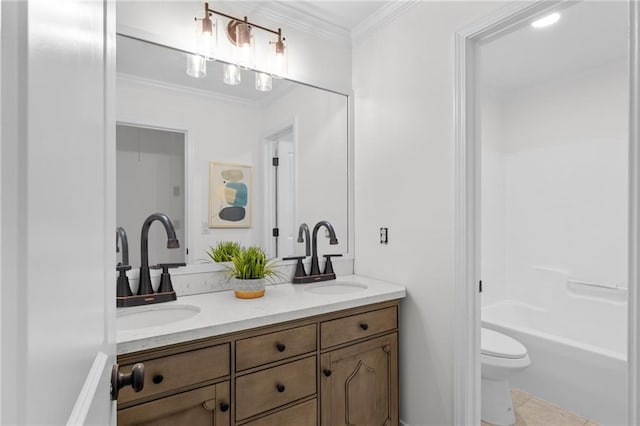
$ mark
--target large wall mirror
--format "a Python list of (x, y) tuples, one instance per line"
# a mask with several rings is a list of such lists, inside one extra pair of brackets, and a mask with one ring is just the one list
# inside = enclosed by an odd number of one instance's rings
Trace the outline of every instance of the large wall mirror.
[[(305, 222), (311, 229), (319, 220), (330, 220), (336, 231), (340, 243), (330, 247), (323, 228), (317, 239), (320, 253), (349, 253), (349, 161), (348, 96), (284, 79), (273, 79), (271, 91), (256, 90), (256, 74), (250, 70), (242, 70), (240, 84), (230, 85), (224, 82), (224, 63), (208, 61), (206, 77), (194, 78), (186, 74), (188, 55), (180, 50), (125, 36), (117, 35), (117, 225), (125, 228), (129, 236), (131, 264), (138, 265), (140, 229), (145, 218), (156, 211), (166, 213), (173, 221), (182, 244), (181, 250), (166, 250), (163, 227), (153, 225), (150, 237), (150, 263), (182, 261), (192, 264), (207, 262), (206, 251), (220, 241), (236, 241), (245, 246), (256, 245), (263, 247), (271, 257), (280, 257), (305, 254), (305, 244), (297, 242), (299, 226)], [(239, 195), (229, 196), (229, 189), (235, 190), (242, 186)]]

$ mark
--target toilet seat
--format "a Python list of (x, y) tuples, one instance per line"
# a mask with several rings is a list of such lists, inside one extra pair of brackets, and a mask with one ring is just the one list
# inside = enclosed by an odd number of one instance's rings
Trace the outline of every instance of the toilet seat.
[(508, 336), (490, 329), (482, 328), (481, 331), (481, 354), (487, 356), (511, 359), (519, 359), (527, 357), (527, 351), (526, 347), (516, 340)]

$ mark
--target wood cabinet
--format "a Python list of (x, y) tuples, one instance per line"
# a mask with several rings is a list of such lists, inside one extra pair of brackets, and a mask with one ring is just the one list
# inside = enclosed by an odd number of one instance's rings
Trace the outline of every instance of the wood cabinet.
[(118, 425), (197, 425), (280, 426), (351, 425), (374, 426), (399, 425), (398, 385), (397, 300), (360, 307), (206, 339), (118, 356), (122, 372), (129, 371), (136, 362), (145, 364), (145, 386), (141, 392), (135, 393), (130, 389), (122, 389), (118, 401)]
[(394, 333), (323, 354), (321, 360), (321, 425), (398, 425), (398, 414), (397, 334)]
[(230, 401), (229, 380), (215, 385), (200, 388), (138, 405), (118, 411), (118, 426), (136, 425), (171, 426), (181, 425), (198, 426), (230, 426)]

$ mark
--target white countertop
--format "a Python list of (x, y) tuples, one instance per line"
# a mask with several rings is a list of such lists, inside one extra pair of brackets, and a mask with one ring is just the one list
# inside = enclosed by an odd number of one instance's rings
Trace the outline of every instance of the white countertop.
[[(233, 291), (225, 291), (178, 297), (177, 301), (158, 304), (152, 306), (190, 305), (201, 309), (197, 315), (177, 322), (158, 326), (119, 331), (117, 335), (117, 353), (120, 355), (182, 342), (225, 334), (336, 311), (402, 298), (406, 297), (406, 291), (403, 286), (356, 275), (338, 277), (337, 281), (327, 281), (323, 284), (347, 282), (367, 285), (366, 289), (345, 294), (317, 294), (307, 291), (309, 286), (322, 284), (303, 284), (295, 285), (286, 283), (267, 286), (265, 296), (257, 299), (243, 300), (235, 297)], [(118, 312), (144, 309), (149, 307), (136, 307), (134, 308), (119, 308)]]

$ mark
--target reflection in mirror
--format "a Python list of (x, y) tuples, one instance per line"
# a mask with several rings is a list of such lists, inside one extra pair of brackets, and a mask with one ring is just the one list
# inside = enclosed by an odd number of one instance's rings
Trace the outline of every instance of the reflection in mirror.
[[(184, 185), (185, 167), (185, 133), (118, 124), (116, 128), (116, 202), (117, 206), (116, 217), (117, 225), (127, 231), (129, 247), (129, 261), (131, 265), (140, 265), (140, 233), (143, 222), (150, 215), (157, 212), (163, 212), (171, 218), (178, 239), (184, 248), (186, 243), (184, 229), (185, 207)], [(166, 232), (161, 226), (155, 225), (149, 229), (149, 264), (185, 262), (185, 252), (183, 248), (172, 250), (166, 250)]]
[[(187, 55), (182, 51), (120, 35), (117, 39), (117, 120), (133, 131), (137, 128), (176, 129), (187, 139), (183, 164), (185, 177), (183, 202), (187, 213), (180, 228), (184, 234), (187, 263), (201, 263), (207, 259), (206, 250), (220, 241), (235, 241), (244, 246), (255, 245), (263, 247), (270, 256), (284, 257), (305, 254), (305, 243), (297, 242), (299, 225), (306, 222), (311, 228), (320, 220), (330, 220), (336, 231), (340, 244), (331, 246), (322, 231), (319, 240), (319, 254), (348, 253), (348, 99), (345, 95), (283, 79), (273, 79), (271, 91), (257, 91), (253, 70), (241, 70), (241, 80), (239, 85), (224, 84), (223, 63), (208, 61), (206, 77), (196, 79), (187, 75), (185, 68)], [(219, 209), (212, 207), (212, 199), (233, 205), (235, 198), (230, 196), (225, 182), (222, 193), (210, 187), (210, 162), (243, 165), (251, 171), (252, 179), (248, 186), (247, 221), (240, 226), (229, 223), (220, 224)], [(156, 186), (150, 192), (173, 192), (166, 182), (146, 177), (145, 185)], [(133, 208), (135, 203), (119, 202), (118, 211)], [(127, 183), (125, 174), (119, 177), (118, 193)], [(142, 221), (128, 231), (131, 241), (141, 225)], [(151, 254), (168, 250), (151, 246)]]

